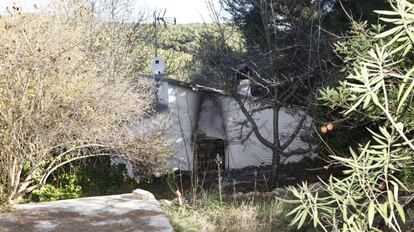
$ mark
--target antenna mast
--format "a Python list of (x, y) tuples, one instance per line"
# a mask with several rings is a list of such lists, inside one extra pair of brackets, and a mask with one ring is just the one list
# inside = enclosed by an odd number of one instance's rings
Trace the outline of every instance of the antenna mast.
[(176, 18), (174, 17), (165, 17), (166, 11), (166, 9), (165, 8), (161, 17), (161, 11), (154, 11), (153, 18), (154, 16), (154, 24), (155, 34), (154, 38), (155, 44), (155, 57), (158, 57), (158, 24), (161, 24), (161, 22), (164, 26), (164, 28), (167, 28), (167, 24), (171, 24), (176, 25)]

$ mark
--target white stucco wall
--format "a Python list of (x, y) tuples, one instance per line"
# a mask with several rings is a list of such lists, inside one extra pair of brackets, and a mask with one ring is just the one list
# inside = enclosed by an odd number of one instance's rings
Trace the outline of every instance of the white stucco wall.
[[(177, 152), (171, 161), (174, 166), (182, 170), (192, 170), (192, 156), (193, 152), (192, 139), (194, 129), (196, 126), (199, 107), (199, 96), (197, 93), (185, 88), (176, 85), (172, 85), (164, 82), (163, 85), (164, 85), (163, 89), (159, 89), (159, 95), (164, 96), (168, 96), (168, 99), (164, 99), (167, 103), (170, 115), (170, 127), (168, 131), (168, 136), (176, 141), (173, 149)], [(166, 84), (169, 87), (165, 87)]]
[[(236, 169), (248, 166), (257, 166), (265, 164), (271, 164), (272, 158), (272, 151), (261, 143), (257, 138), (253, 132), (247, 141), (243, 145), (241, 140), (251, 132), (251, 126), (241, 128), (240, 122), (244, 122), (246, 118), (240, 108), (236, 101), (226, 96), (222, 101), (226, 130), (228, 137), (227, 164), (229, 169)], [(285, 142), (295, 129), (299, 122), (301, 115), (298, 113), (294, 115), (289, 114), (286, 109), (282, 108), (279, 113), (279, 137), (282, 144)], [(273, 113), (272, 109), (267, 109), (254, 114), (254, 118), (262, 135), (269, 141), (273, 142)], [(292, 142), (285, 151), (293, 150), (299, 148), (307, 149), (309, 145), (301, 140), (298, 135)], [(303, 159), (304, 156), (300, 155), (298, 156), (284, 157), (280, 158), (282, 163), (297, 162)], [(246, 104), (248, 111), (260, 106), (250, 104)], [(307, 123), (309, 125), (310, 121), (309, 119)]]
[[(195, 129), (201, 131), (210, 137), (222, 138), (227, 140), (228, 144), (226, 148), (226, 168), (233, 169), (242, 168), (248, 166), (257, 166), (265, 164), (270, 164), (272, 159), (272, 151), (261, 143), (253, 133), (249, 139), (242, 145), (241, 140), (246, 134), (250, 132), (251, 128), (245, 127), (243, 131), (243, 136), (240, 136), (241, 130), (240, 122), (242, 122), (246, 119), (235, 100), (229, 97), (221, 96), (214, 98), (202, 98), (204, 93), (194, 91), (190, 89), (176, 85), (164, 82), (159, 86), (158, 96), (159, 100), (165, 101), (169, 109), (171, 125), (169, 129), (168, 135), (176, 141), (173, 149), (177, 152), (171, 164), (183, 170), (192, 170), (193, 154), (192, 136)], [(294, 130), (299, 121), (300, 114), (292, 115), (288, 113), (286, 109), (282, 109), (279, 114), (279, 123), (281, 143), (283, 143)], [(256, 113), (254, 117), (264, 137), (270, 141), (273, 141), (272, 125), (273, 117), (273, 113), (271, 109), (267, 109)], [(309, 145), (296, 138), (287, 149), (286, 151), (298, 148), (308, 149)], [(281, 162), (296, 162), (302, 159), (304, 156), (295, 156), (291, 157), (282, 157)], [(248, 110), (255, 109), (256, 105), (248, 105)]]

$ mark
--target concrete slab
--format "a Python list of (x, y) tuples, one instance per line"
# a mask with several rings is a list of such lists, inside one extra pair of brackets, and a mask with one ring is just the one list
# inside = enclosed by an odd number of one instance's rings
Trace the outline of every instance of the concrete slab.
[(67, 232), (107, 232), (111, 231), (128, 232), (140, 232), (145, 231), (158, 232), (167, 232), (174, 231), (167, 218), (163, 213), (156, 199), (138, 200), (130, 194), (96, 197), (57, 201), (53, 202), (26, 204), (16, 205), (12, 213), (0, 215), (0, 231), (3, 232)]

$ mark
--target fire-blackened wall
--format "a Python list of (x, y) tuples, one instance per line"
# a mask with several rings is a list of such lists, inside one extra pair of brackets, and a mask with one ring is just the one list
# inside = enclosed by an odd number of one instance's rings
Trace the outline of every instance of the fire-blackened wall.
[[(208, 138), (216, 138), (225, 140), (225, 163), (227, 169), (237, 169), (249, 166), (257, 166), (270, 164), (272, 159), (272, 153), (270, 149), (261, 144), (254, 134), (248, 124), (244, 123), (246, 119), (235, 100), (230, 97), (217, 93), (207, 93), (203, 91), (198, 91), (188, 87), (184, 87), (173, 83), (162, 82), (159, 89), (159, 96), (164, 98), (165, 103), (168, 107), (171, 126), (169, 130), (168, 135), (176, 141), (173, 149), (177, 152), (171, 162), (172, 165), (183, 170), (192, 170), (193, 166), (194, 150), (194, 139), (196, 134), (202, 135)], [(280, 136), (282, 144), (294, 130), (299, 121), (301, 115), (301, 111), (284, 108), (279, 112)], [(268, 140), (273, 141), (273, 136), (272, 128), (273, 113), (272, 109), (265, 109), (254, 114), (259, 129)], [(287, 151), (299, 148), (308, 148), (309, 144), (302, 140), (299, 135), (290, 145), (287, 149)], [(300, 161), (305, 155), (295, 155), (297, 156), (282, 157), (282, 163), (295, 162)], [(247, 103), (247, 109), (252, 110), (261, 106), (253, 103)], [(311, 120), (304, 124), (310, 126)], [(244, 139), (249, 135), (249, 139)]]

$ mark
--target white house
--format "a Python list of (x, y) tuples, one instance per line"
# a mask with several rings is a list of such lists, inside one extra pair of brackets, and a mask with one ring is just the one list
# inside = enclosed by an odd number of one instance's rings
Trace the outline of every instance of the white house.
[[(209, 171), (217, 168), (216, 157), (219, 156), (223, 161), (223, 169), (238, 169), (250, 166), (271, 165), (272, 151), (259, 142), (246, 121), (245, 117), (236, 101), (222, 91), (203, 86), (190, 84), (166, 78), (158, 77), (152, 80), (157, 87), (157, 101), (164, 106), (163, 115), (169, 118), (170, 124), (167, 134), (176, 141), (174, 146), (175, 154), (171, 161), (174, 166), (182, 170), (191, 170), (195, 169)], [(282, 143), (293, 132), (298, 124), (302, 110), (282, 109), (279, 114), (280, 139)], [(272, 127), (273, 114), (272, 109), (266, 109), (253, 114), (260, 130), (266, 138), (272, 141), (273, 134)], [(308, 129), (312, 120), (307, 120), (304, 127), (286, 150), (291, 150), (299, 148), (308, 148), (312, 145), (302, 137), (308, 135)], [(281, 162), (285, 163), (300, 161), (305, 155), (294, 155), (287, 157), (282, 157)], [(243, 83), (239, 87), (239, 93), (249, 94), (249, 84)], [(261, 105), (247, 101), (247, 110), (253, 110)], [(247, 135), (250, 135), (249, 139), (245, 139)]]

